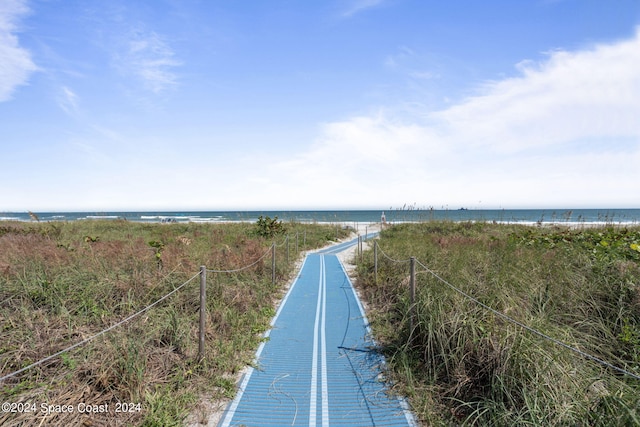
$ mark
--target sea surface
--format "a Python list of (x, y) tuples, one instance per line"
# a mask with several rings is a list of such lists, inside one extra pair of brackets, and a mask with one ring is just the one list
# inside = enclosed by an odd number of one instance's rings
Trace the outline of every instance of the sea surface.
[(640, 209), (508, 209), (488, 210), (472, 209), (446, 210), (394, 209), (388, 210), (321, 210), (299, 211), (295, 210), (257, 211), (167, 211), (145, 212), (16, 212), (0, 213), (0, 221), (66, 221), (89, 220), (123, 220), (139, 222), (157, 222), (176, 223), (199, 222), (254, 222), (261, 216), (275, 217), (286, 222), (351, 223), (371, 223), (380, 222), (383, 212), (387, 223), (426, 221), (433, 220), (468, 221), (482, 221), (507, 223), (540, 224), (562, 223), (572, 225), (610, 224), (640, 225)]

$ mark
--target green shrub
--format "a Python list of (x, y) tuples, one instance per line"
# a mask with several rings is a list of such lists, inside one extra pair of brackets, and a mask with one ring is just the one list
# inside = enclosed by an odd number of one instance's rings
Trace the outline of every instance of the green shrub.
[(255, 224), (255, 230), (256, 234), (262, 237), (268, 238), (272, 238), (278, 235), (285, 233), (286, 229), (285, 225), (275, 216), (273, 219), (268, 216), (264, 217), (261, 215)]

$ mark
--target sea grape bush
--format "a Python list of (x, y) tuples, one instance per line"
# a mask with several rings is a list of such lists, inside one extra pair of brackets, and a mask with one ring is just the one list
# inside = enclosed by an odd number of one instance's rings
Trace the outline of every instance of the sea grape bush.
[(279, 221), (277, 215), (273, 219), (268, 216), (264, 217), (260, 216), (255, 225), (256, 225), (255, 231), (257, 235), (267, 238), (271, 238), (277, 235), (282, 234), (286, 231), (284, 225), (280, 219)]

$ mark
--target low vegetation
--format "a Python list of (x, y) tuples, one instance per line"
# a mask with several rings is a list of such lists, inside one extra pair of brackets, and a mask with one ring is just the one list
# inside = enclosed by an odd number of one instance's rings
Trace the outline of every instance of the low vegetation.
[(286, 227), (280, 219), (279, 221), (277, 215), (273, 218), (260, 216), (255, 225), (255, 231), (257, 235), (268, 238), (272, 238), (278, 235), (284, 234), (286, 231)]
[[(81, 346), (0, 382), (0, 401), (16, 404), (7, 412), (0, 412), (0, 424), (4, 426), (31, 425), (180, 425), (203, 395), (211, 399), (233, 396), (238, 371), (249, 362), (275, 312), (275, 306), (301, 251), (325, 245), (346, 233), (337, 227), (270, 221), (267, 225), (243, 223), (221, 224), (152, 224), (128, 222), (119, 220), (36, 223), (0, 222), (0, 377), (10, 374), (95, 335), (146, 307), (190, 280), (184, 287), (142, 314)], [(198, 361), (199, 281), (197, 275), (201, 265), (217, 270), (234, 270), (252, 264), (251, 268), (233, 274), (209, 273), (207, 277), (207, 318), (205, 358)], [(272, 284), (271, 255), (269, 248), (274, 240), (277, 244), (276, 283)]]
[[(481, 223), (426, 222), (418, 224), (400, 224), (383, 231), (380, 236), (377, 281), (374, 272), (373, 250), (368, 250), (357, 269), (359, 286), (371, 309), (370, 318), (375, 333), (387, 357), (397, 391), (408, 396), (413, 408), (424, 425), (557, 426), (640, 426), (640, 380), (599, 363), (527, 330), (478, 304), (454, 289), (450, 285), (503, 314), (548, 336), (636, 375), (640, 374), (640, 228), (603, 227), (572, 229), (564, 227), (535, 227)], [(410, 323), (409, 257), (417, 258), (415, 317)]]

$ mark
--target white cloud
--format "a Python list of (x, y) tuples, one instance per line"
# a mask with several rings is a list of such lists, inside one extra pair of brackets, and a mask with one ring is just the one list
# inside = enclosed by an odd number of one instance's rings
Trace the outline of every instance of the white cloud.
[(26, 84), (31, 73), (37, 70), (37, 67), (32, 60), (29, 51), (20, 46), (18, 38), (15, 34), (17, 31), (17, 24), (20, 18), (29, 11), (24, 1), (20, 0), (3, 0), (0, 4), (0, 102), (6, 101), (11, 99), (12, 95), (18, 86)]
[(175, 54), (167, 42), (156, 32), (137, 29), (130, 32), (127, 38), (121, 41), (119, 51), (114, 55), (116, 68), (120, 69), (125, 74), (136, 76), (146, 89), (156, 94), (160, 93), (178, 84), (178, 77), (174, 71), (176, 67), (180, 66), (181, 62), (175, 59)]
[(256, 168), (253, 178), (265, 190), (257, 204), (284, 199), (299, 206), (312, 206), (324, 203), (333, 206), (398, 206), (415, 202), (420, 206), (520, 207), (533, 206), (603, 206), (630, 207), (638, 205), (640, 190), (640, 41), (639, 30), (633, 38), (574, 52), (552, 52), (544, 62), (519, 64), (520, 76), (490, 83), (483, 87), (479, 95), (466, 99), (444, 110), (435, 112), (425, 111), (410, 117), (403, 113), (383, 111), (325, 125), (319, 138), (311, 148), (286, 161), (274, 161), (270, 168)]
[(578, 141), (587, 138), (600, 138), (604, 141), (622, 138), (640, 138), (640, 41), (640, 28), (632, 39), (617, 43), (597, 46), (589, 50), (574, 52), (559, 51), (550, 53), (548, 60), (540, 63), (524, 62), (518, 65), (521, 76), (487, 84), (480, 95), (471, 98), (433, 116), (447, 123), (450, 133), (461, 143), (472, 146), (480, 146), (499, 152), (510, 152), (556, 146)]
[[(475, 96), (453, 103), (451, 107), (435, 112), (423, 106), (408, 111), (382, 109), (322, 125), (313, 146), (301, 148), (286, 160), (269, 151), (241, 154), (240, 149), (228, 151), (205, 147), (196, 164), (191, 150), (185, 155), (181, 144), (166, 146), (155, 144), (156, 135), (129, 148), (126, 158), (114, 155), (125, 150), (127, 137), (104, 128), (101, 146), (96, 143), (96, 137), (75, 140), (73, 147), (77, 162), (89, 172), (79, 185), (90, 187), (95, 207), (132, 209), (197, 207), (217, 209), (318, 208), (377, 208), (400, 207), (405, 203), (422, 207), (476, 208), (547, 207), (638, 207), (640, 200), (640, 42), (640, 30), (633, 38), (572, 52), (553, 51), (541, 62), (524, 61), (517, 65), (519, 76), (485, 84)], [(164, 57), (173, 62), (172, 51), (154, 33), (142, 32), (128, 39), (125, 50), (133, 57), (158, 58), (161, 70)], [(72, 90), (63, 91), (70, 108), (78, 101)], [(86, 209), (85, 197), (63, 206)], [(169, 73), (174, 65), (167, 65)]]

